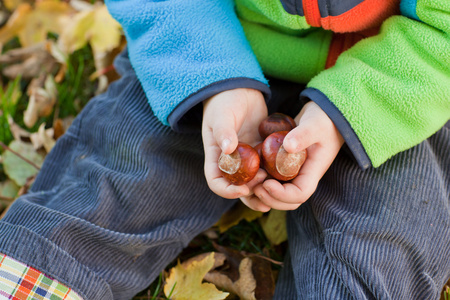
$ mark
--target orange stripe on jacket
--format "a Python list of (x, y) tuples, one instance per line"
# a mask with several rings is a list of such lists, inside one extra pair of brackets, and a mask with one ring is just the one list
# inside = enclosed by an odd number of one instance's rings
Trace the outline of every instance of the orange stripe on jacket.
[(325, 29), (340, 33), (351, 32), (356, 32), (379, 27), (383, 21), (389, 17), (400, 13), (399, 6), (400, 0), (366, 0), (341, 15), (335, 16), (320, 17), (320, 12), (317, 0), (303, 0), (303, 5), (304, 13), (307, 23), (314, 27), (321, 27)]

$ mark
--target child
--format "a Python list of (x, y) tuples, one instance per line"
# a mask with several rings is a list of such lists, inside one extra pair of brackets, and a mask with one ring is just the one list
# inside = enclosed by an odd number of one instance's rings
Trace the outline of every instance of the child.
[[(449, 126), (450, 106), (449, 35), (450, 29), (449, 8), (446, 0), (402, 1), (400, 16), (397, 2), (333, 1), (326, 6), (320, 1), (273, 0), (269, 1), (157, 1), (105, 1), (113, 16), (123, 25), (128, 41), (128, 50), (115, 61), (122, 78), (110, 86), (108, 92), (91, 100), (47, 158), (30, 193), (17, 200), (0, 223), (0, 252), (29, 265), (74, 289), (83, 299), (128, 299), (147, 286), (193, 237), (211, 226), (239, 198), (252, 209), (266, 211), (272, 208), (290, 211), (288, 219), (289, 251), (277, 284), (275, 299), (321, 299), (437, 299), (443, 285), (450, 275), (448, 257), (450, 250), (449, 212), (450, 138)], [(287, 136), (284, 146), (290, 153), (307, 148), (308, 157), (299, 177), (286, 185), (267, 179), (263, 170), (246, 186), (230, 186), (217, 172), (217, 159), (221, 152), (233, 152), (238, 140), (253, 144), (258, 141), (257, 125), (268, 113), (284, 110), (296, 116), (297, 127)], [(358, 32), (339, 35), (311, 26), (339, 32)], [(299, 97), (296, 93), (304, 82), (308, 84)]]

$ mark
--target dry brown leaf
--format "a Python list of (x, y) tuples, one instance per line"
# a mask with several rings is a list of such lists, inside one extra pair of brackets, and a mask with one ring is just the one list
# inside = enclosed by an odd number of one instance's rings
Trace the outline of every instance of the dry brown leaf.
[(190, 300), (194, 299), (199, 300), (215, 300), (224, 299), (230, 294), (217, 290), (213, 284), (207, 283), (202, 283), (204, 276), (214, 265), (214, 254), (213, 252), (199, 261), (193, 261), (188, 265), (184, 266), (178, 263), (178, 265), (171, 269), (164, 288), (165, 295), (171, 299), (176, 300)]
[(29, 139), (31, 133), (25, 130), (17, 124), (16, 124), (11, 116), (8, 116), (8, 120), (9, 128), (15, 140), (18, 140)]
[(69, 58), (67, 54), (62, 51), (56, 43), (52, 41), (48, 41), (46, 44), (46, 49), (60, 65), (59, 71), (58, 72), (55, 76), (55, 82), (60, 83), (64, 78), (68, 67), (67, 64)]
[(220, 233), (223, 233), (243, 220), (250, 222), (261, 217), (264, 214), (261, 212), (252, 210), (240, 202), (237, 202), (232, 208), (223, 215), (217, 224), (219, 228)]
[(52, 112), (57, 99), (57, 91), (53, 76), (51, 75), (47, 75), (43, 84), (45, 86), (41, 86), (42, 82), (42, 78), (33, 79), (36, 83), (30, 83), (30, 88), (29, 86), (28, 92), (30, 96), (28, 105), (26, 110), (24, 113), (24, 122), (27, 127), (31, 128), (35, 124), (39, 117), (44, 117), (50, 115)]
[(0, 56), (0, 63), (9, 64), (11, 65), (4, 67), (2, 72), (6, 77), (13, 79), (19, 76), (26, 79), (30, 79), (38, 76), (42, 74), (46, 74), (55, 72), (60, 64), (57, 61), (47, 50), (47, 43), (43, 42), (29, 47), (13, 49)]
[(244, 300), (256, 300), (255, 293), (256, 285), (256, 281), (253, 275), (252, 270), (252, 260), (247, 257), (242, 259), (239, 265), (239, 279), (233, 282), (228, 276), (217, 271), (212, 271), (205, 275), (205, 280), (206, 280), (223, 289), (231, 292), (237, 295)]
[(72, 123), (74, 119), (74, 117), (73, 116), (69, 116), (62, 119), (57, 118), (54, 122), (53, 124), (54, 134), (53, 136), (55, 140), (56, 140), (62, 136), (65, 133)]
[(270, 300), (273, 296), (275, 288), (275, 283), (270, 261), (258, 255), (242, 252), (213, 243), (214, 247), (217, 249), (219, 253), (223, 253), (226, 257), (226, 261), (223, 267), (219, 270), (215, 270), (208, 273), (205, 277), (206, 280), (225, 290), (237, 295), (242, 299)]
[(54, 133), (54, 132), (53, 128), (45, 129), (45, 123), (42, 123), (39, 128), (37, 132), (31, 134), (30, 136), (31, 144), (32, 142), (34, 148), (37, 150), (43, 147), (45, 149), (46, 153), (49, 153), (56, 143), (53, 137)]

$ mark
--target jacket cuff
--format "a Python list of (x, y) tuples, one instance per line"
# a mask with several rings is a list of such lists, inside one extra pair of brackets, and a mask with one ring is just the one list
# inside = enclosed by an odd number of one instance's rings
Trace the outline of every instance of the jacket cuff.
[(243, 77), (237, 77), (216, 82), (205, 87), (194, 93), (178, 104), (178, 105), (171, 113), (168, 117), (169, 124), (174, 131), (186, 133), (199, 131), (201, 128), (202, 117), (203, 111), (202, 102), (207, 99), (215, 95), (224, 91), (240, 88), (249, 88), (261, 91), (263, 94), (267, 103), (270, 98), (271, 92), (269, 87), (265, 84), (257, 80)]
[(344, 139), (349, 149), (353, 155), (361, 169), (366, 169), (372, 166), (372, 164), (361, 142), (349, 123), (335, 105), (329, 100), (327, 96), (320, 91), (316, 89), (312, 88), (307, 88), (300, 94), (300, 98), (307, 98), (313, 101), (320, 106), (323, 111), (328, 115), (335, 125)]

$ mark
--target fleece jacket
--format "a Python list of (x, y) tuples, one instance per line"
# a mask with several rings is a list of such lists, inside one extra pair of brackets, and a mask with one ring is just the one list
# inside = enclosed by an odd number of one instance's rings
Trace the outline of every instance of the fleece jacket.
[[(302, 96), (316, 102), (333, 120), (361, 167), (378, 166), (394, 155), (416, 145), (433, 134), (450, 119), (450, 1), (443, 0), (374, 1), (370, 0), (332, 1), (308, 0), (237, 0), (237, 11), (254, 52), (266, 74), (297, 82), (307, 83), (307, 89), (302, 92)], [(279, 53), (280, 57), (274, 57), (273, 53)], [(326, 33), (319, 33), (326, 28)]]
[(301, 94), (301, 98), (316, 102), (333, 120), (359, 164), (362, 168), (377, 167), (394, 155), (416, 145), (432, 135), (450, 119), (450, 2), (446, 0), (353, 0), (349, 1), (295, 0), (275, 0), (197, 1), (169, 0), (165, 1), (107, 0), (106, 3), (112, 15), (122, 24), (127, 38), (131, 62), (142, 84), (154, 112), (164, 124), (169, 124), (175, 130), (181, 131), (200, 118), (198, 104), (218, 92), (237, 87), (255, 88), (263, 92), (270, 102), (270, 93), (265, 76), (307, 84), (307, 88)]

